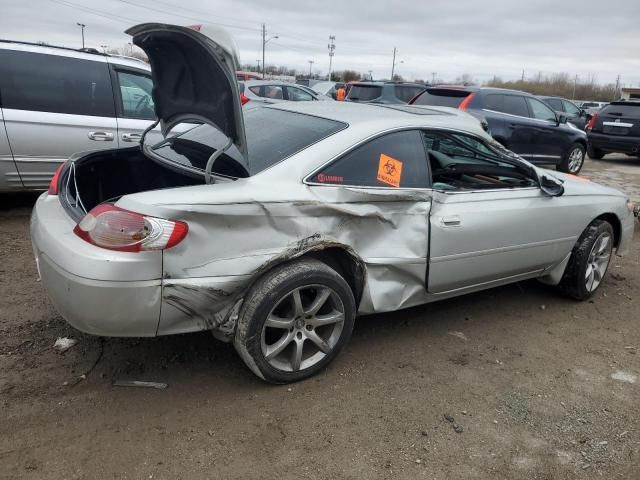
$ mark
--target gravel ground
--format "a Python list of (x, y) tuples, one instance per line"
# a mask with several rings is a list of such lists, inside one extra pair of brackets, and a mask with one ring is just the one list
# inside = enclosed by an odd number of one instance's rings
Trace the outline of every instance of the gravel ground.
[[(269, 386), (251, 375), (229, 345), (219, 343), (205, 333), (150, 339), (103, 339), (76, 332), (54, 310), (37, 280), (28, 233), (30, 209), (36, 195), (0, 196), (0, 246), (0, 478), (104, 478), (135, 479), (282, 478), (355, 479), (368, 478), (491, 479), (640, 478), (640, 315), (640, 238), (637, 233), (629, 256), (615, 259), (598, 294), (590, 302), (576, 303), (535, 282), (524, 282), (418, 308), (358, 319), (351, 344), (326, 371), (310, 380), (290, 386)], [(640, 200), (640, 162), (620, 156), (586, 163), (585, 176), (626, 190), (636, 201)], [(167, 382), (165, 390), (115, 387), (112, 382), (125, 379)], [(61, 355), (52, 348), (57, 338), (68, 336), (79, 342)]]

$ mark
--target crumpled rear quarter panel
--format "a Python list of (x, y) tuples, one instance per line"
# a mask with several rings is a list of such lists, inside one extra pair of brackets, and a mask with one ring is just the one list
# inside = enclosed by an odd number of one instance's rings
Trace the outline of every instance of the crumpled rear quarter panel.
[(353, 189), (332, 186), (310, 187), (302, 185), (296, 189), (287, 184), (287, 195), (297, 199), (284, 202), (269, 198), (260, 201), (260, 192), (256, 192), (256, 200), (250, 202), (236, 201), (181, 206), (179, 211), (167, 212), (172, 217), (187, 220), (190, 232), (183, 243), (164, 253), (163, 303), (158, 333), (163, 334), (209, 329), (217, 330), (225, 336), (232, 336), (236, 320), (228, 314), (236, 302), (243, 297), (252, 282), (267, 269), (315, 250), (338, 246), (342, 247), (365, 266), (365, 281), (358, 313), (368, 313), (394, 310), (424, 302), (426, 294), (425, 279), (428, 244), (428, 217), (431, 204), (430, 192), (414, 190)]

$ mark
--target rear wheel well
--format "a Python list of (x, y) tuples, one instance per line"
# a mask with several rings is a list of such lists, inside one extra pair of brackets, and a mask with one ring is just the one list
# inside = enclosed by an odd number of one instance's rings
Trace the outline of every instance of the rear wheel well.
[(614, 234), (614, 247), (618, 247), (621, 236), (621, 229), (622, 231), (621, 223), (617, 216), (613, 213), (606, 213), (599, 216), (593, 220), (603, 220), (608, 222), (612, 226)]
[(359, 305), (364, 287), (365, 275), (365, 269), (364, 264), (345, 249), (338, 247), (331, 247), (320, 250), (311, 251), (299, 258), (311, 257), (321, 261), (339, 273), (348, 283), (354, 295), (357, 307)]

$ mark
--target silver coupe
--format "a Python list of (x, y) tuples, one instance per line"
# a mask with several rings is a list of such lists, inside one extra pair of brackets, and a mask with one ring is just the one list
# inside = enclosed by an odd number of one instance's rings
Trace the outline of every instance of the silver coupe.
[[(285, 383), (309, 377), (330, 363), (350, 338), (356, 316), (402, 309), (534, 277), (581, 301), (590, 297), (603, 281), (613, 252), (621, 256), (630, 244), (634, 228), (634, 205), (620, 192), (581, 178), (537, 168), (496, 143), (472, 116), (454, 109), (404, 106), (376, 106), (338, 102), (281, 103), (243, 112), (234, 72), (238, 62), (234, 43), (225, 32), (145, 23), (129, 29), (133, 42), (148, 54), (154, 82), (153, 98), (158, 121), (166, 139), (157, 144), (75, 155), (64, 164), (34, 207), (31, 229), (34, 250), (43, 284), (56, 308), (71, 325), (87, 333), (108, 336), (151, 336), (210, 330), (219, 338), (233, 343), (249, 369), (268, 382)], [(176, 136), (166, 136), (173, 127), (184, 122), (199, 122), (198, 126)]]

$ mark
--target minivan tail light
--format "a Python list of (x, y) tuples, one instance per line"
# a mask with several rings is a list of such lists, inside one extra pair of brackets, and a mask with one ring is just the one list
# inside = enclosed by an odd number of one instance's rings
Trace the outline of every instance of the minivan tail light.
[(474, 93), (470, 93), (460, 104), (458, 108), (463, 111), (466, 111), (469, 105), (474, 97), (475, 94)]
[(60, 174), (65, 164), (66, 163), (64, 163), (59, 166), (51, 180), (49, 186), (48, 191), (48, 195), (58, 195), (58, 187)]
[(180, 243), (188, 233), (188, 225), (182, 222), (147, 216), (120, 208), (110, 204), (102, 204), (92, 209), (74, 228), (74, 233), (87, 242), (99, 247), (111, 250), (133, 252), (168, 249)]
[(587, 124), (585, 128), (586, 131), (591, 131), (595, 125), (597, 119), (597, 115), (598, 114), (594, 113), (591, 118)]
[(240, 95), (241, 105), (244, 105), (250, 101), (250, 98), (249, 98), (242, 93)]

